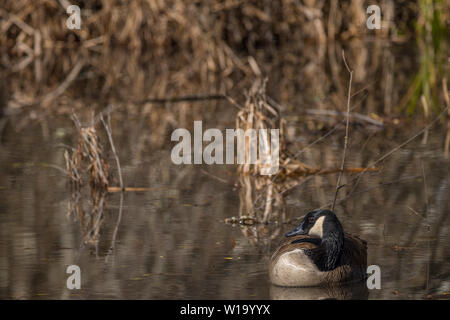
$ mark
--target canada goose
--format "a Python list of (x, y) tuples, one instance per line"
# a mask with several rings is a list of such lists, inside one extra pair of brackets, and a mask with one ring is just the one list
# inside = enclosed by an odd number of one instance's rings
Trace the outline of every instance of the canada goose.
[(287, 237), (271, 257), (269, 269), (270, 281), (274, 284), (280, 286), (296, 287), (317, 286), (341, 282), (360, 280), (366, 278), (367, 254), (367, 243), (360, 238), (344, 233), (341, 223), (333, 212), (329, 210), (316, 210), (308, 213), (300, 224), (293, 230), (285, 235)]

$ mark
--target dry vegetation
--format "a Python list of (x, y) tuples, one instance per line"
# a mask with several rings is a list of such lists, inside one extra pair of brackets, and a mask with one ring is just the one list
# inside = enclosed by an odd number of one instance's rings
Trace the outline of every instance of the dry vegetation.
[[(359, 40), (365, 37), (389, 38), (395, 41), (403, 41), (414, 36), (414, 20), (420, 9), (418, 3), (407, 1), (395, 1), (395, 7), (402, 10), (394, 10), (394, 1), (383, 0), (383, 27), (380, 32), (369, 32), (365, 26), (367, 2), (361, 0), (331, 1), (316, 0), (242, 1), (237, 0), (217, 1), (154, 1), (132, 0), (124, 2), (116, 0), (71, 1), (82, 8), (82, 28), (78, 31), (67, 30), (65, 23), (68, 16), (65, 11), (68, 1), (30, 0), (7, 0), (0, 5), (0, 54), (3, 77), (9, 79), (2, 85), (7, 87), (7, 114), (17, 114), (29, 110), (28, 106), (37, 106), (40, 112), (35, 118), (51, 113), (70, 113), (71, 108), (86, 109), (84, 101), (89, 101), (91, 108), (103, 108), (106, 102), (115, 101), (134, 109), (146, 97), (166, 97), (189, 93), (230, 92), (237, 88), (239, 95), (257, 75), (268, 74), (272, 78), (276, 70), (282, 75), (280, 81), (282, 101), (298, 89), (299, 82), (309, 95), (304, 102), (316, 101), (316, 105), (321, 109), (325, 104), (340, 105), (345, 91), (339, 74), (344, 71), (340, 65), (341, 40), (353, 42), (348, 57), (355, 66), (355, 81), (363, 84), (373, 74), (384, 73), (392, 67), (392, 57), (375, 52), (375, 57), (368, 61), (368, 53)], [(385, 110), (366, 110), (391, 112), (400, 98), (398, 92), (386, 92)], [(303, 70), (307, 78), (304, 82), (298, 79), (298, 69)], [(389, 80), (382, 91), (390, 90), (394, 79)]]

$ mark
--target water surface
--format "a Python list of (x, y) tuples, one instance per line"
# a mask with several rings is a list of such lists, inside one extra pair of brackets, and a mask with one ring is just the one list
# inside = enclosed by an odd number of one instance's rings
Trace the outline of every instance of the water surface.
[[(115, 131), (115, 137), (121, 160), (125, 185), (151, 188), (143, 192), (126, 192), (123, 199), (123, 212), (119, 221), (120, 193), (108, 194), (97, 243), (87, 242), (80, 219), (68, 210), (78, 197), (78, 205), (88, 216), (93, 204), (88, 190), (78, 195), (71, 191), (63, 174), (49, 164), (64, 167), (62, 144), (75, 144), (73, 125), (67, 119), (51, 118), (44, 124), (34, 123), (18, 132), (6, 127), (0, 151), (0, 297), (16, 299), (104, 299), (218, 299), (325, 298), (416, 299), (448, 293), (450, 289), (450, 232), (448, 219), (450, 170), (443, 151), (445, 128), (438, 126), (430, 131), (426, 145), (418, 138), (379, 164), (380, 172), (366, 174), (352, 197), (337, 206), (335, 210), (347, 232), (358, 234), (368, 242), (368, 262), (381, 267), (381, 291), (355, 287), (336, 293), (329, 293), (314, 289), (285, 290), (271, 286), (268, 281), (268, 259), (284, 233), (292, 228), (293, 224), (282, 224), (274, 231), (273, 226), (242, 227), (225, 223), (226, 218), (238, 215), (240, 202), (235, 166), (175, 165), (170, 161), (171, 142), (169, 136), (163, 136), (160, 146), (135, 139), (151, 131), (146, 126)], [(404, 127), (369, 130), (352, 127), (347, 166), (365, 166), (408, 138), (417, 129)], [(286, 220), (297, 217), (332, 200), (337, 176), (333, 174), (314, 177), (292, 191), (286, 198)], [(299, 160), (324, 167), (339, 167), (342, 153), (343, 131), (339, 129), (336, 134), (304, 152)], [(66, 285), (66, 267), (73, 264), (81, 266), (82, 290), (67, 290)], [(233, 111), (229, 111), (228, 121), (210, 119), (205, 127), (225, 127), (233, 125)], [(296, 143), (304, 146), (321, 135), (296, 135)], [(130, 116), (125, 122), (138, 121)], [(344, 181), (351, 181), (356, 175), (351, 175)], [(294, 122), (291, 131), (299, 129)], [(257, 230), (258, 238), (252, 236)]]

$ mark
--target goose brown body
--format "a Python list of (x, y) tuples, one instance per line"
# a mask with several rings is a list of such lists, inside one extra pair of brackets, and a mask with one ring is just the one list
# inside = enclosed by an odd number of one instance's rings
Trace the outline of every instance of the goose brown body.
[(358, 237), (347, 233), (342, 233), (342, 244), (336, 256), (336, 260), (332, 268), (325, 268), (325, 262), (332, 251), (326, 250), (326, 246), (322, 245), (326, 240), (318, 239), (317, 235), (304, 234), (287, 237), (273, 254), (270, 260), (269, 273), (270, 280), (274, 285), (291, 287), (304, 286), (318, 286), (335, 283), (343, 282), (347, 282), (364, 279), (366, 275), (367, 257), (367, 243)]

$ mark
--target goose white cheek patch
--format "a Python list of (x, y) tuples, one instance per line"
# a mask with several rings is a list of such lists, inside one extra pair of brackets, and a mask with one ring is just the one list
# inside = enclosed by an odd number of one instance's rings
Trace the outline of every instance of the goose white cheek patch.
[(323, 222), (325, 218), (324, 216), (321, 216), (315, 223), (308, 233), (311, 236), (318, 236), (316, 237), (322, 238), (323, 234)]

